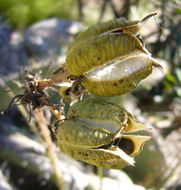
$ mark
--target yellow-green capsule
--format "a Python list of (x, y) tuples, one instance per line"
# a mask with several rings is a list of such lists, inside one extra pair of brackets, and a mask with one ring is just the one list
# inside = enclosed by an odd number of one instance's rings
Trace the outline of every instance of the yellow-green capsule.
[(125, 109), (110, 102), (103, 100), (94, 98), (92, 99), (86, 99), (74, 104), (68, 111), (67, 119), (64, 123), (59, 125), (57, 136), (59, 146), (61, 150), (72, 157), (77, 160), (81, 160), (90, 164), (100, 167), (112, 169), (120, 169), (126, 166), (134, 165), (134, 159), (133, 157), (140, 153), (142, 149), (145, 142), (151, 138), (148, 134), (143, 137), (143, 131), (148, 131), (147, 127), (140, 123), (129, 113)]
[(79, 42), (96, 36), (104, 35), (110, 33), (117, 33), (128, 32), (133, 34), (137, 34), (141, 28), (148, 20), (150, 18), (156, 15), (158, 13), (153, 13), (148, 15), (141, 20), (137, 20), (133, 21), (127, 20), (124, 18), (118, 18), (110, 20), (109, 21), (100, 23), (88, 28), (88, 29), (80, 33), (75, 40), (71, 45), (69, 48), (70, 49)]
[(104, 96), (118, 96), (127, 93), (136, 88), (140, 81), (149, 76), (152, 72), (153, 67), (157, 67), (161, 68), (160, 64), (156, 60), (152, 58), (150, 53), (145, 48), (142, 41), (136, 35), (142, 25), (151, 17), (155, 15), (155, 13), (149, 15), (140, 21), (127, 21), (124, 19), (112, 20), (102, 24), (91, 27), (84, 32), (80, 33), (80, 34), (68, 50), (66, 60), (65, 66), (69, 73), (75, 76), (81, 76), (82, 80), (82, 86), (86, 88), (90, 92), (97, 95)]
[(104, 96), (116, 96), (124, 94), (129, 92), (135, 88), (136, 88), (140, 81), (149, 76), (152, 72), (153, 67), (157, 67), (161, 68), (160, 64), (154, 59), (149, 55), (140, 53), (142, 54), (140, 54), (127, 57), (129, 58), (122, 59), (118, 59), (114, 60), (111, 64), (102, 66), (88, 72), (84, 75), (82, 82), (84, 87), (90, 92), (97, 95)]
[(138, 52), (149, 54), (142, 44), (140, 40), (137, 37), (130, 33), (111, 33), (106, 35), (100, 36), (82, 41), (72, 48), (67, 52), (66, 63), (65, 65), (68, 71), (73, 75), (80, 76), (80, 75), (84, 75), (85, 73), (98, 67), (106, 64), (110, 64), (116, 59), (122, 59), (129, 56), (131, 54), (135, 54)]
[[(98, 24), (89, 28), (83, 32), (82, 31), (70, 46), (67, 53), (66, 62), (65, 66), (70, 73), (77, 76), (83, 75), (86, 72), (96, 67), (104, 64), (111, 61), (111, 60), (119, 57), (128, 55), (129, 53), (137, 50), (138, 49), (142, 51), (146, 51), (139, 40), (136, 36), (137, 33), (145, 22), (152, 16), (156, 15), (156, 12), (147, 16), (143, 20), (129, 21), (123, 18), (115, 19), (109, 21), (104, 23)], [(130, 33), (128, 34), (122, 34), (124, 33)]]

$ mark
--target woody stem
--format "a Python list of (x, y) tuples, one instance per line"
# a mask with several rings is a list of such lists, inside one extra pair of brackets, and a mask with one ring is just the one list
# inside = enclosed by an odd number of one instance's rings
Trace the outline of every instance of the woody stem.
[(57, 83), (61, 83), (60, 82), (68, 79), (66, 78), (71, 75), (70, 74), (67, 70), (64, 70), (64, 71), (55, 75), (51, 78), (50, 79), (38, 80), (37, 83), (37, 88), (39, 91), (43, 91), (46, 87), (53, 87), (57, 85)]

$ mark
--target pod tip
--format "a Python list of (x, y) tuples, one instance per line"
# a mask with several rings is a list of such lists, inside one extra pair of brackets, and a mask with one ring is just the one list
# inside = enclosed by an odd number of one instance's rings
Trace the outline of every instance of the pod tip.
[(145, 23), (148, 19), (156, 15), (157, 15), (156, 11), (155, 13), (152, 13), (148, 15), (141, 20), (141, 23)]
[(162, 66), (158, 61), (154, 59), (153, 67), (154, 65), (154, 67), (159, 69), (162, 73), (163, 74), (164, 74), (164, 70)]

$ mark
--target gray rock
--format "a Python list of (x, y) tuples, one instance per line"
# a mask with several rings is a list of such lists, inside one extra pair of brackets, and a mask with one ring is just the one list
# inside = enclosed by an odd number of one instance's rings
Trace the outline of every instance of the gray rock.
[(13, 190), (13, 189), (9, 183), (8, 184), (8, 179), (7, 179), (5, 175), (4, 177), (2, 170), (0, 170), (0, 181), (1, 181), (0, 185), (0, 189), (3, 190)]
[[(5, 124), (0, 122), (0, 127), (1, 131), (0, 136), (0, 159), (24, 169), (28, 172), (35, 174), (33, 175), (41, 176), (48, 184), (48, 181), (56, 185), (56, 180), (54, 171), (49, 157), (47, 156), (46, 147), (38, 141), (36, 137), (21, 129), (16, 128), (12, 125)], [(59, 148), (55, 146), (51, 147), (55, 153), (56, 152), (58, 160), (56, 165), (61, 173), (64, 181), (65, 189), (79, 190), (83, 190), (89, 185), (90, 181), (90, 175), (92, 176), (93, 174), (89, 172), (78, 162), (72, 159), (66, 155), (60, 152)], [(0, 180), (1, 178), (1, 172), (0, 174)], [(1, 190), (1, 185), (0, 189)]]
[(109, 190), (111, 189), (116, 190), (122, 190), (120, 189), (126, 190), (124, 189), (131, 190), (144, 190), (146, 189), (142, 186), (134, 184), (128, 176), (127, 174), (120, 170), (108, 170), (109, 176), (110, 177), (103, 177), (102, 180), (101, 182), (99, 177), (92, 176), (91, 178), (90, 189), (98, 190), (102, 189), (103, 190)]
[(11, 27), (6, 23), (1, 23), (0, 26), (0, 66), (1, 66), (0, 73), (0, 78), (2, 78), (2, 79), (7, 77), (11, 74), (20, 71), (22, 67), (22, 65), (26, 64), (27, 56), (23, 46), (22, 42), (17, 42), (17, 44), (12, 44), (12, 37), (15, 33), (16, 32), (11, 32)]
[(40, 57), (44, 57), (51, 56), (55, 54), (60, 52), (61, 48), (61, 46), (68, 45), (69, 45), (73, 38), (71, 37), (81, 29), (82, 29), (82, 25), (80, 23), (76, 22), (67, 21), (54, 18), (51, 18), (34, 24), (28, 28), (24, 35), (25, 39), (25, 43), (26, 47), (30, 54), (31, 55)]

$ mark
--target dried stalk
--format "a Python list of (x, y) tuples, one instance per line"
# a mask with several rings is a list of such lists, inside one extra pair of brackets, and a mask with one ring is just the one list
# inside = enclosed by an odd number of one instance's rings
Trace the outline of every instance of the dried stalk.
[(103, 168), (97, 167), (97, 174), (99, 178), (100, 184), (99, 190), (102, 190), (103, 188)]
[[(29, 125), (32, 130), (36, 135), (38, 137), (41, 139), (41, 138), (37, 129), (35, 122), (32, 120), (30, 120), (28, 124), (29, 124)], [(30, 115), (26, 110), (24, 106), (20, 104), (19, 106), (18, 104), (18, 108), (20, 112), (23, 116), (25, 118), (29, 118), (30, 116)], [(12, 92), (14, 91), (8, 91), (6, 88), (5, 91), (6, 89), (10, 98), (14, 98), (15, 96), (16, 95)]]
[[(55, 174), (57, 180), (56, 181), (58, 186), (60, 190), (64, 190), (64, 184), (62, 179), (62, 175), (60, 171), (58, 169), (58, 160), (56, 154), (53, 150), (52, 148), (53, 144), (50, 135), (50, 131), (49, 133), (48, 126), (42, 121), (45, 121), (45, 118), (42, 111), (40, 111), (36, 110), (36, 114), (35, 115), (37, 123), (38, 121), (38, 126), (41, 130), (41, 134), (43, 135), (43, 138), (46, 143), (47, 152), (50, 159), (52, 163), (52, 164)], [(35, 121), (34, 121), (31, 119), (29, 123), (29, 125), (33, 132), (38, 136), (41, 141), (42, 139), (37, 129)], [(24, 118), (28, 118), (30, 116), (23, 105), (19, 105), (18, 108), (21, 113), (22, 114)], [(13, 92), (12, 91), (8, 92), (8, 94), (12, 99), (15, 96)], [(61, 116), (57, 114), (53, 114), (59, 117), (58, 118), (58, 119), (62, 117)], [(57, 110), (51, 110), (53, 113)]]
[(41, 135), (42, 134), (44, 139), (46, 143), (46, 147), (48, 155), (52, 163), (53, 168), (55, 173), (57, 184), (60, 190), (64, 190), (65, 189), (64, 184), (62, 177), (62, 175), (60, 171), (58, 169), (58, 160), (56, 154), (53, 150), (52, 145), (53, 147), (53, 142), (52, 142), (49, 130), (47, 124), (44, 122), (42, 121), (45, 121), (45, 118), (42, 110), (36, 110), (36, 116), (35, 116), (38, 123), (38, 125), (41, 131)]

